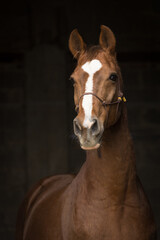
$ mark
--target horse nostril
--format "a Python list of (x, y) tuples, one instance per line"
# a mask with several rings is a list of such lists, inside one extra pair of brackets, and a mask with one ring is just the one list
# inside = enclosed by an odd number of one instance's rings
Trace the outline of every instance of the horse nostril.
[(76, 118), (73, 122), (74, 129), (74, 133), (77, 135), (81, 134), (81, 127), (77, 119)]
[(97, 119), (93, 119), (93, 122), (91, 128), (92, 134), (96, 135), (97, 134), (99, 133), (99, 125)]

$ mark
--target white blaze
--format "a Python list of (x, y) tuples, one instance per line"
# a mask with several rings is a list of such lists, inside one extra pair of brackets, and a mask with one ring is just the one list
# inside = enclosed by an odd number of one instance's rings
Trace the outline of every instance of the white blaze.
[[(101, 62), (99, 60), (95, 59), (89, 62), (86, 62), (82, 67), (83, 70), (89, 74), (86, 84), (85, 89), (85, 93), (89, 92), (93, 92), (93, 77), (96, 72), (99, 71), (102, 66)], [(82, 106), (84, 110), (85, 116), (83, 124), (84, 127), (90, 127), (91, 123), (92, 107), (92, 101), (93, 95), (85, 95), (83, 98), (82, 102)]]

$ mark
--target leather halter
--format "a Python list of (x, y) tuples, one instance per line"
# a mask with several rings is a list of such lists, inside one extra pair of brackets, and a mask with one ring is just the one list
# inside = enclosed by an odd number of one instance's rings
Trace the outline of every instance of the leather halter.
[(126, 99), (123, 95), (123, 93), (120, 93), (118, 97), (117, 101), (116, 101), (109, 103), (105, 103), (107, 102), (103, 100), (95, 94), (91, 92), (86, 92), (88, 93), (85, 93), (80, 96), (78, 104), (77, 104), (75, 109), (78, 113), (79, 109), (79, 104), (82, 97), (86, 95), (92, 95), (98, 99), (102, 104), (102, 106), (106, 107), (110, 105), (118, 104), (119, 106), (119, 103), (123, 102), (121, 101), (126, 102)]

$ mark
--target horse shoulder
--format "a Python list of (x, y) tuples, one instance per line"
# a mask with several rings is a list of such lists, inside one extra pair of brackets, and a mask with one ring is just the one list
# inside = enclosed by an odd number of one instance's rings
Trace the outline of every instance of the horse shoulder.
[(45, 194), (46, 196), (49, 192), (52, 196), (55, 195), (56, 195), (56, 193), (60, 192), (70, 184), (74, 178), (74, 175), (69, 175), (65, 174), (67, 175), (61, 175), (51, 176), (40, 180), (37, 184), (32, 187), (25, 197), (19, 209), (17, 217), (16, 228), (16, 240), (20, 240), (23, 239), (24, 227), (28, 218), (29, 214), (35, 206), (40, 199), (42, 199)]

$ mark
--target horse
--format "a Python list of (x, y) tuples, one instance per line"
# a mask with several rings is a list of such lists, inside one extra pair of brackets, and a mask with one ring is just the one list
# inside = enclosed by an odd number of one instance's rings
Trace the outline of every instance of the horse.
[(126, 100), (123, 91), (123, 84), (121, 72), (116, 57), (116, 39), (111, 29), (101, 24), (101, 28), (98, 45), (87, 46), (76, 28), (72, 31), (69, 38), (69, 48), (74, 57), (77, 61), (77, 65), (70, 77), (74, 82), (74, 99), (77, 115), (73, 122), (73, 129), (81, 148), (86, 151), (86, 160), (77, 175), (59, 175), (46, 178), (40, 181), (27, 195), (22, 204), (18, 215), (16, 236), (16, 240), (127, 240), (156, 240), (156, 228), (151, 207), (136, 172), (135, 156), (132, 138), (128, 126)]

